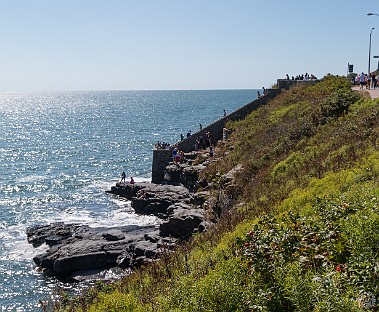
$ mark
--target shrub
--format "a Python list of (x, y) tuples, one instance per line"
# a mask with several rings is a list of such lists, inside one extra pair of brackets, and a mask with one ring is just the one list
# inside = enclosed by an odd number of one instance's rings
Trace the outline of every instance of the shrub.
[[(166, 255), (162, 260), (134, 273), (115, 285), (113, 293), (94, 293), (80, 301), (84, 312), (93, 301), (92, 311), (197, 311), (359, 311), (374, 307), (379, 295), (377, 283), (379, 271), (379, 216), (378, 212), (379, 180), (379, 102), (360, 99), (351, 89), (349, 82), (345, 78), (328, 76), (319, 83), (309, 86), (299, 85), (283, 92), (267, 105), (255, 111), (244, 120), (227, 124), (234, 131), (230, 141), (222, 150), (225, 155), (221, 161), (211, 163), (201, 177), (207, 180), (212, 192), (223, 192), (221, 176), (240, 163), (244, 169), (238, 173), (236, 183), (241, 192), (238, 206), (230, 206), (214, 229), (196, 237), (189, 243)], [(239, 193), (230, 194), (235, 198)]]
[(141, 307), (137, 301), (132, 295), (128, 294), (121, 293), (117, 291), (110, 294), (101, 293), (98, 297), (96, 301), (91, 307), (88, 311), (91, 312), (96, 312), (100, 311), (105, 312), (147, 312), (146, 308)]

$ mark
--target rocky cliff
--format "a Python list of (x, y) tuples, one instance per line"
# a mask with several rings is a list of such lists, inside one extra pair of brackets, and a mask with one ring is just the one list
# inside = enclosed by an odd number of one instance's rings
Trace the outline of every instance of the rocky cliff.
[[(206, 167), (210, 160), (208, 154), (200, 151), (198, 157), (203, 163), (193, 164), (193, 154), (188, 161), (180, 164), (170, 163), (165, 172), (166, 184), (140, 183), (133, 184), (123, 183), (118, 183), (107, 192), (112, 196), (120, 196), (130, 200), (133, 208), (137, 214), (157, 216), (160, 220), (157, 225), (144, 227), (134, 225), (111, 228), (93, 228), (83, 225), (58, 223), (32, 227), (27, 230), (28, 241), (36, 247), (46, 244), (46, 252), (38, 255), (33, 259), (38, 266), (50, 271), (59, 276), (70, 277), (74, 280), (80, 270), (82, 276), (95, 269), (99, 271), (112, 267), (133, 268), (157, 260), (162, 253), (168, 251), (180, 241), (188, 239), (195, 232), (203, 232), (216, 221), (220, 213), (219, 194), (213, 195), (207, 189), (207, 181), (199, 181), (199, 175)], [(229, 181), (232, 177), (224, 177)]]

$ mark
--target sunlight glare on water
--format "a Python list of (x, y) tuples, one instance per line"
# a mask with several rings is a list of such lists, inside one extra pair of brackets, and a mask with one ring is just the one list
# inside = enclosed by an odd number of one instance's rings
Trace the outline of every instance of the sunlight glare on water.
[(151, 175), (152, 147), (158, 141), (173, 143), (179, 140), (181, 133), (196, 132), (200, 123), (204, 126), (221, 117), (225, 108), (228, 113), (256, 98), (256, 90), (232, 90), (192, 91), (50, 92), (27, 94), (0, 93), (0, 303), (1, 311), (40, 311), (37, 301), (46, 299), (57, 286), (79, 290), (78, 285), (64, 285), (49, 275), (39, 272), (32, 260), (33, 256), (44, 251), (45, 247), (34, 248), (26, 242), (26, 229), (30, 226), (60, 222), (85, 224), (95, 227), (104, 226), (108, 227), (135, 224), (143, 225), (157, 223), (154, 216), (136, 216), (129, 202), (104, 193), (119, 180), (122, 170), (139, 181), (150, 181)]

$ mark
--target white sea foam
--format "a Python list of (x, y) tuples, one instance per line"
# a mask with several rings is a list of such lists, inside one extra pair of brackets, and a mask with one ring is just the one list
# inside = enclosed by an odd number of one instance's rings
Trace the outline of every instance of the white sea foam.
[(152, 149), (157, 141), (175, 143), (182, 133), (198, 128), (199, 121), (205, 126), (220, 116), (220, 107), (230, 111), (251, 101), (256, 95), (257, 90), (218, 90), (214, 91), (130, 91), (104, 92), (44, 92), (32, 94), (1, 94), (0, 99), (2, 117), (0, 121), (1, 144), (0, 153), (0, 272), (7, 272), (7, 282), (0, 273), (0, 310), (8, 311), (26, 311), (38, 310), (33, 303), (49, 293), (56, 284), (41, 274), (37, 274), (31, 270), (33, 254), (43, 251), (44, 245), (37, 250), (27, 243), (25, 231), (28, 226), (59, 222), (85, 224), (91, 226), (118, 226), (132, 224), (144, 225), (160, 223), (155, 217), (136, 215), (127, 200), (105, 193), (119, 181), (121, 173), (124, 169), (129, 179), (132, 175), (137, 183), (150, 181)]
[(47, 177), (48, 176), (38, 175), (30, 175), (28, 176), (23, 176), (19, 178), (16, 179), (16, 183), (28, 183), (32, 182), (45, 181)]
[(1, 249), (2, 251), (0, 255), (0, 261), (24, 261), (28, 259), (32, 259), (37, 253), (42, 251), (35, 248), (27, 242), (26, 235), (26, 225), (16, 225), (14, 226), (10, 226), (5, 229), (1, 229), (0, 232)]

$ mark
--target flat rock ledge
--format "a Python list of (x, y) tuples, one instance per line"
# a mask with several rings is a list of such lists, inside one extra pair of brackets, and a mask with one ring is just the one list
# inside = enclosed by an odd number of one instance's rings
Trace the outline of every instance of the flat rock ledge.
[(110, 193), (124, 197), (131, 201), (133, 207), (136, 213), (146, 215), (153, 215), (159, 217), (162, 221), (159, 227), (159, 232), (162, 237), (171, 237), (183, 240), (188, 238), (195, 232), (202, 232), (210, 225), (207, 221), (205, 210), (201, 208), (203, 206), (198, 204), (199, 199), (198, 196), (190, 192), (186, 187), (182, 186), (159, 184), (145, 182), (132, 185), (125, 183), (117, 183), (116, 186), (112, 187)]
[(32, 227), (27, 229), (27, 240), (36, 248), (46, 243), (47, 251), (32, 258), (36, 264), (42, 268), (50, 271), (58, 276), (65, 277), (70, 277), (74, 272), (98, 269), (106, 269), (114, 267), (127, 268), (133, 268), (157, 259), (161, 253), (166, 251), (177, 242), (175, 238), (162, 238), (159, 234), (159, 230), (154, 226), (149, 226), (143, 227), (135, 225), (113, 228), (91, 228), (87, 226), (73, 224), (56, 223), (48, 225)]
[(57, 276), (63, 277), (75, 281), (83, 279), (77, 275), (84, 276), (95, 270), (99, 270), (112, 268), (131, 269), (156, 260), (164, 253), (170, 251), (179, 241), (187, 239), (195, 232), (202, 232), (212, 225), (207, 221), (205, 210), (198, 205), (199, 197), (189, 192), (187, 188), (180, 186), (154, 184), (145, 182), (134, 184), (118, 183), (108, 192), (126, 198), (130, 201), (136, 213), (146, 215), (154, 215), (161, 219), (160, 225), (144, 226), (133, 225), (111, 228), (93, 228), (84, 225), (57, 223), (31, 227), (27, 229), (27, 238), (29, 243), (36, 247), (43, 245), (47, 247), (45, 252), (33, 257), (34, 262), (40, 267), (51, 272)]

